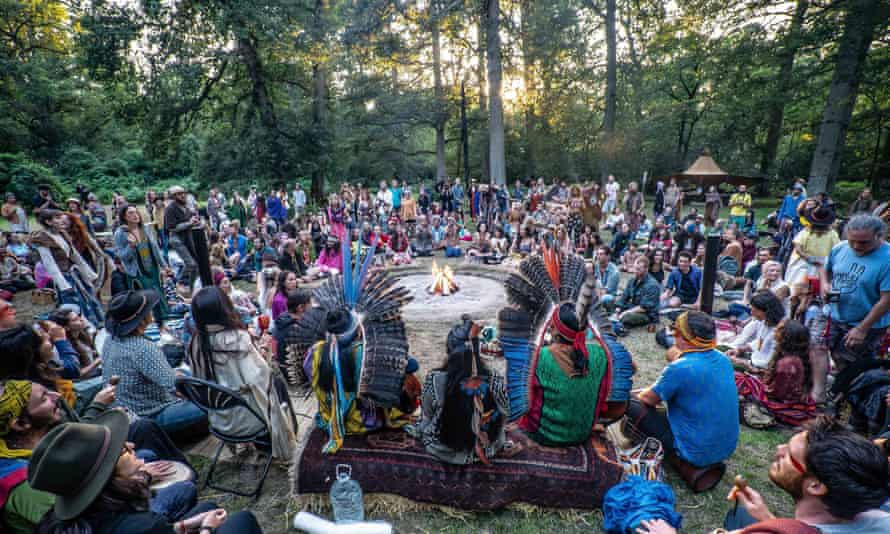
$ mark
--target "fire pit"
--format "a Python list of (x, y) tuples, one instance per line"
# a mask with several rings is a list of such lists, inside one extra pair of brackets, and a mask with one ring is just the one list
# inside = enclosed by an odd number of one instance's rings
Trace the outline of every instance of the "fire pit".
[(449, 296), (458, 291), (459, 287), (454, 280), (454, 275), (451, 268), (448, 264), (441, 269), (435, 261), (432, 263), (432, 283), (427, 289), (428, 294), (437, 294), (443, 296)]

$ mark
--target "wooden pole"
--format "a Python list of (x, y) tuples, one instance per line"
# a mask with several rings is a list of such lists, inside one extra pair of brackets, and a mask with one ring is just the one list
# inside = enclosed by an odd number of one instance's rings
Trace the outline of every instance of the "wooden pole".
[(721, 238), (719, 235), (709, 235), (706, 240), (706, 246), (704, 266), (702, 276), (700, 300), (700, 310), (706, 313), (710, 314), (713, 308), (714, 294), (714, 288), (717, 276), (718, 257), (720, 252)]

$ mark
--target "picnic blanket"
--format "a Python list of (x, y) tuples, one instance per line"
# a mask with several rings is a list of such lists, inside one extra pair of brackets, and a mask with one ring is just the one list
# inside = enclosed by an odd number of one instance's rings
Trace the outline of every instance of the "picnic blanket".
[(596, 434), (586, 444), (561, 448), (542, 447), (533, 442), (518, 430), (508, 431), (508, 438), (513, 441), (514, 447), (492, 459), (490, 464), (456, 465), (444, 464), (426, 453), (421, 443), (402, 431), (385, 431), (357, 437), (347, 437), (342, 448), (334, 455), (326, 455), (321, 452), (327, 437), (317, 427), (312, 432), (302, 453), (294, 487), (298, 494), (329, 493), (337, 464), (351, 465), (353, 479), (359, 482), (367, 499), (374, 494), (391, 494), (418, 502), (476, 511), (493, 510), (515, 503), (523, 503), (550, 508), (600, 509), (606, 491), (622, 479), (623, 467), (617, 462), (614, 447), (603, 436)]

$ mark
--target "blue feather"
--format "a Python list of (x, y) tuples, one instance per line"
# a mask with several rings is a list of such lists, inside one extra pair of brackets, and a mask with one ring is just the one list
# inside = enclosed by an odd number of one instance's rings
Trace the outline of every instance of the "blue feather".
[(343, 263), (342, 270), (342, 278), (344, 297), (347, 306), (351, 307), (354, 305), (351, 275), (351, 252), (350, 239), (346, 238), (341, 241), (341, 255)]
[(356, 280), (354, 281), (356, 289), (356, 295), (355, 302), (359, 301), (361, 297), (361, 292), (363, 288), (365, 279), (371, 263), (373, 259), (378, 241), (378, 236), (375, 237), (362, 263), (362, 267)]
[(507, 367), (507, 383), (510, 408), (510, 421), (515, 421), (528, 411), (528, 390), (529, 368), (532, 347), (527, 338), (499, 337)]
[(351, 277), (353, 300), (353, 306), (357, 303), (360, 290), (361, 289), (357, 282), (359, 278), (362, 261), (361, 252), (362, 248), (361, 241), (357, 241), (356, 256), (352, 269), (353, 269)]

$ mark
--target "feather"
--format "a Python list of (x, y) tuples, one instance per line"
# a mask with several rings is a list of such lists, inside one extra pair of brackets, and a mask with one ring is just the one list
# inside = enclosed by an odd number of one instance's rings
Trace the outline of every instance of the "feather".
[(596, 296), (595, 288), (596, 280), (594, 275), (585, 271), (586, 275), (580, 290), (576, 303), (576, 313), (579, 319), (582, 323), (589, 320), (588, 319), (592, 304)]
[(560, 291), (560, 301), (565, 302), (575, 302), (580, 294), (583, 285), (587, 276), (587, 271), (586, 266), (582, 257), (574, 254), (563, 256), (560, 271), (561, 282), (559, 287)]
[(542, 257), (538, 255), (534, 255), (528, 257), (520, 263), (519, 271), (530, 283), (547, 295), (548, 299), (554, 302), (559, 302), (559, 295), (550, 278), (546, 266)]
[(371, 263), (373, 260), (378, 240), (376, 235), (369, 249), (366, 251), (366, 255), (362, 264), (361, 270), (355, 280), (356, 288), (356, 301), (358, 301), (363, 290), (365, 279), (370, 268)]
[[(547, 273), (558, 296), (559, 293), (560, 281), (560, 260), (558, 252), (548, 244), (545, 243), (542, 253), (543, 259)], [(559, 298), (557, 295), (557, 301)]]

